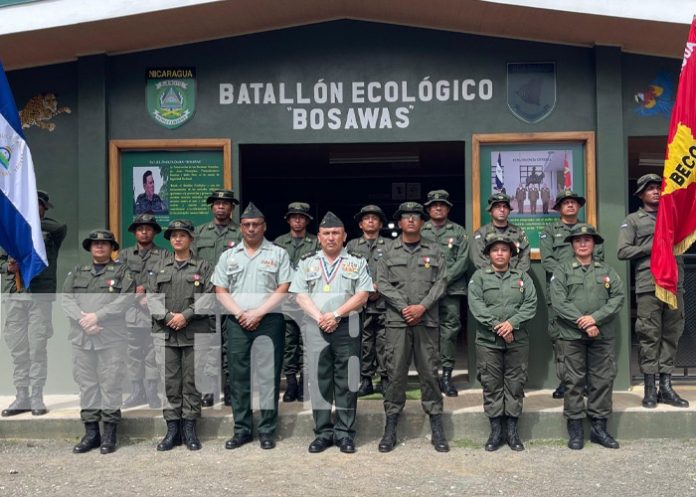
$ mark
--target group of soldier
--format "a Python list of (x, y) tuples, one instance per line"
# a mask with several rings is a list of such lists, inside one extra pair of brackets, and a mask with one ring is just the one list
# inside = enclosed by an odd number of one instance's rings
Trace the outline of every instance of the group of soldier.
[(525, 206), (525, 200), (529, 200), (529, 212), (533, 215), (537, 213), (537, 204), (540, 198), (541, 200), (543, 214), (548, 214), (551, 204), (552, 196), (550, 188), (545, 184), (538, 185), (533, 183), (526, 186), (521, 182), (515, 191), (515, 198), (518, 212), (521, 214), (525, 213), (524, 204)]
[[(188, 220), (172, 220), (164, 233), (172, 251), (154, 245), (154, 236), (163, 230), (152, 213), (138, 214), (130, 226), (137, 245), (120, 250), (112, 232), (94, 229), (83, 241), (92, 263), (76, 267), (64, 281), (62, 306), (70, 319), (74, 377), (80, 388), (81, 416), (86, 433), (73, 450), (78, 454), (99, 447), (102, 453), (114, 452), (121, 409), (147, 403), (153, 408), (162, 407), (157, 385), (164, 384), (166, 434), (156, 448), (164, 452), (184, 443), (189, 450), (201, 449), (196, 423), (202, 407), (214, 405), (222, 371), (224, 402), (232, 407), (235, 431), (224, 447), (232, 450), (253, 441), (252, 383), (259, 388), (260, 417), (256, 430), (261, 449), (275, 447), (281, 373), (287, 378), (283, 402), (311, 399), (315, 436), (308, 451), (317, 454), (336, 444), (343, 453), (354, 453), (357, 398), (378, 391), (383, 394), (386, 425), (378, 450), (387, 453), (396, 447), (398, 419), (405, 405), (409, 366), (413, 360), (418, 373), (422, 408), (429, 415), (435, 451), (449, 451), (442, 423), (443, 397), (459, 395), (453, 379), (462, 297), (468, 296), (468, 308), (474, 320), (477, 369), (491, 431), (484, 449), (494, 451), (507, 442), (511, 450), (524, 450), (518, 431), (528, 367), (530, 322), (537, 312), (537, 294), (530, 275), (530, 244), (524, 231), (507, 220), (513, 207), (509, 196), (497, 192), (487, 199), (491, 222), (478, 229), (470, 240), (464, 228), (448, 218), (453, 205), (446, 190), (430, 191), (424, 204), (404, 201), (393, 215), (401, 234), (393, 240), (380, 235), (388, 220), (381, 207), (366, 204), (354, 217), (363, 235), (348, 242), (344, 222), (329, 211), (319, 223), (317, 236), (309, 233), (311, 207), (305, 202), (290, 203), (285, 218), (291, 230), (271, 243), (266, 237), (266, 216), (250, 201), (235, 225), (231, 216), (238, 202), (231, 190), (215, 190), (208, 196), (212, 220), (195, 228)], [(611, 449), (619, 446), (606, 429), (612, 410), (616, 317), (624, 302), (624, 283), (604, 259), (603, 239), (593, 226), (577, 221), (585, 199), (569, 189), (558, 194), (553, 207), (561, 216), (540, 233), (541, 263), (547, 275), (548, 332), (552, 340), (560, 384), (553, 397), (563, 399), (571, 450), (584, 447), (584, 417), (591, 418), (590, 440)], [(618, 258), (635, 262), (638, 317), (635, 328), (640, 342), (640, 367), (645, 376), (643, 406), (652, 409), (659, 401), (679, 407), (689, 406), (672, 388), (671, 379), (677, 343), (684, 326), (682, 310), (673, 311), (656, 299), (648, 265), (662, 178), (648, 174), (639, 179), (636, 193), (644, 206), (626, 218), (619, 231)], [(51, 335), (51, 299), (37, 300), (37, 295), (56, 292), (55, 263), (67, 228), (44, 214), (51, 205), (45, 192), (39, 192), (39, 205), (50, 267), (25, 290), (15, 285), (16, 263), (3, 254), (0, 260), (7, 293), (31, 293), (31, 299), (11, 299), (4, 335), (13, 358), (16, 399), (1, 415), (46, 413), (41, 392), (46, 380), (46, 341)], [(122, 403), (121, 370), (124, 356), (134, 389)], [(211, 297), (206, 312), (201, 311), (205, 297)]]

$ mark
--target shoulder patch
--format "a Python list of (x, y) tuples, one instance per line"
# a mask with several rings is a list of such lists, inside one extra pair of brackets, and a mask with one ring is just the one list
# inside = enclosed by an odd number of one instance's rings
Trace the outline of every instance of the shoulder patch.
[(620, 225), (620, 229), (622, 229), (628, 227), (628, 224), (626, 223), (622, 223), (624, 224)]
[(478, 239), (477, 240), (481, 238), (481, 234), (476, 234), (474, 237), (474, 239)]
[(547, 236), (545, 233), (541, 233), (543, 234), (540, 234), (540, 239), (544, 239), (548, 237)]

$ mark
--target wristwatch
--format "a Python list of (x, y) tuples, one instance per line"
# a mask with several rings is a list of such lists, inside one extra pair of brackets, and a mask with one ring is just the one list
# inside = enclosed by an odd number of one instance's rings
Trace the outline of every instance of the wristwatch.
[(338, 323), (341, 321), (341, 315), (336, 311), (335, 311), (332, 313), (335, 319), (335, 322)]

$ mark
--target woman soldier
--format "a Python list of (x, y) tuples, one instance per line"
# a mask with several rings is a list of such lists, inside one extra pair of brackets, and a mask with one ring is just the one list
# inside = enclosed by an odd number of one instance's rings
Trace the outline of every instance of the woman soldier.
[[(525, 324), (535, 316), (537, 300), (536, 292), (532, 281), (526, 272), (510, 267), (510, 259), (518, 253), (517, 245), (509, 238), (498, 234), (493, 234), (487, 238), (483, 253), (490, 258), (490, 266), (475, 271), (469, 283), (469, 308), (476, 321), (476, 346), (478, 378), (483, 388), (484, 410), (490, 421), (491, 433), (485, 445), (485, 451), (496, 451), (506, 439), (511, 450), (520, 451), (524, 448), (518, 434), (518, 419), (522, 411), (525, 384), (527, 379), (529, 344), (528, 335)], [(507, 420), (507, 437), (503, 435), (503, 420)]]
[[(99, 446), (102, 455), (116, 451), (117, 426), (121, 418), (122, 389), (121, 385), (125, 367), (127, 333), (124, 315), (132, 300), (129, 294), (134, 292), (134, 283), (126, 267), (112, 260), (112, 252), (118, 250), (119, 246), (112, 232), (107, 230), (94, 230), (82, 242), (83, 248), (91, 253), (92, 263), (76, 267), (68, 275), (64, 284), (62, 305), (71, 325), (69, 337), (72, 343), (73, 375), (80, 388), (81, 419), (85, 427), (85, 435), (73, 449), (73, 453), (85, 453)], [(100, 434), (99, 421), (104, 423), (103, 436)]]
[(167, 424), (167, 434), (157, 446), (157, 451), (166, 451), (184, 443), (189, 450), (199, 450), (201, 446), (196, 430), (196, 422), (201, 414), (201, 393), (196, 389), (194, 354), (194, 334), (209, 332), (208, 320), (194, 311), (196, 295), (212, 292), (211, 276), (212, 270), (207, 261), (193, 257), (190, 248), (194, 238), (194, 226), (189, 220), (173, 220), (164, 233), (164, 238), (169, 240), (174, 253), (159, 262), (149, 279), (147, 292), (153, 294), (164, 294), (164, 310), (156, 312), (154, 304), (150, 301), (150, 306), (153, 311), (153, 333), (162, 333), (164, 337), (164, 373), (165, 389), (168, 405), (163, 410), (163, 416)]
[[(618, 448), (619, 444), (607, 433), (607, 419), (612, 412), (612, 393), (616, 370), (614, 355), (614, 338), (617, 326), (616, 317), (624, 301), (623, 285), (617, 273), (608, 265), (593, 258), (594, 245), (603, 244), (603, 239), (590, 224), (578, 223), (564, 241), (571, 243), (576, 258), (559, 266), (551, 279), (550, 288), (552, 306), (558, 316), (556, 323), (559, 338), (557, 359), (562, 380), (567, 390), (564, 399), (564, 414), (566, 418), (569, 437), (568, 447), (575, 450), (582, 449), (584, 444), (583, 418), (589, 415), (591, 422), (591, 441), (608, 448)], [(583, 391), (587, 387), (587, 410), (584, 403)]]

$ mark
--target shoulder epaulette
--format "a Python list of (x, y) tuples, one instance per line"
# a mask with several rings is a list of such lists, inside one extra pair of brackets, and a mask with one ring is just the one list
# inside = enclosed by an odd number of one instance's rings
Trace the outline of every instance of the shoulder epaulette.
[(315, 253), (310, 252), (305, 254), (300, 257), (300, 260), (304, 260), (309, 258), (315, 255)]
[(361, 259), (365, 258), (364, 257), (363, 255), (355, 251), (350, 251), (347, 253), (352, 256)]

